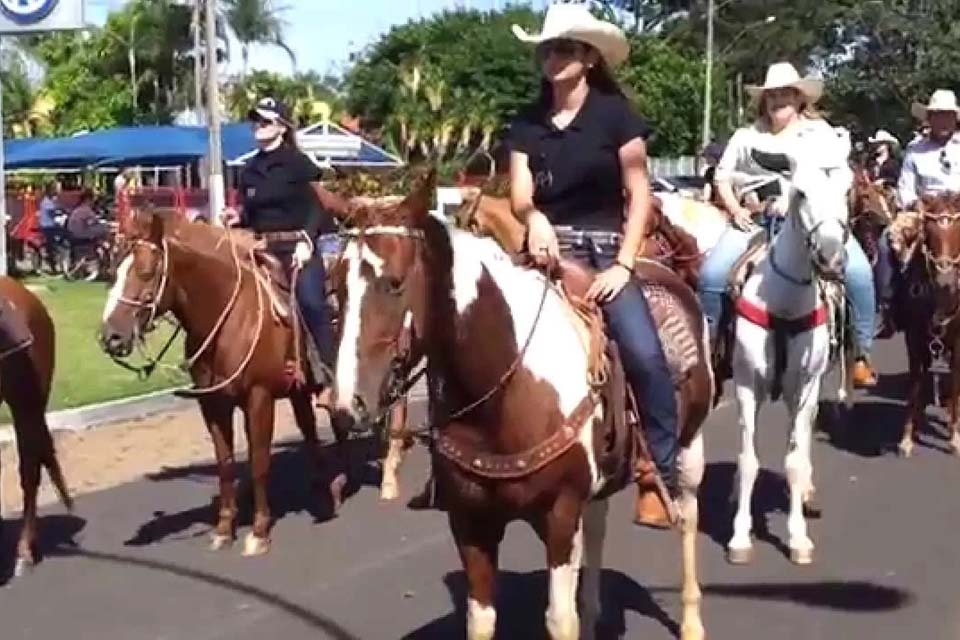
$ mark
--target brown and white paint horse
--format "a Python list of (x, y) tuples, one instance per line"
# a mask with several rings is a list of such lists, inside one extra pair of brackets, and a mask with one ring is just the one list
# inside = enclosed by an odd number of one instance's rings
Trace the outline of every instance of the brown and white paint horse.
[(907, 400), (907, 413), (898, 450), (906, 458), (913, 452), (915, 427), (921, 422), (927, 403), (923, 391), (936, 355), (940, 355), (950, 367), (944, 376), (948, 381), (946, 393), (950, 433), (950, 450), (960, 456), (960, 194), (925, 195), (918, 204), (918, 211), (900, 213), (892, 229), (891, 243), (901, 260), (903, 270), (902, 287), (898, 288), (894, 308), (899, 312), (898, 324), (904, 331), (908, 354), (910, 378)]
[[(439, 501), (446, 509), (468, 582), (467, 636), (470, 640), (493, 639), (495, 631), (494, 585), (498, 566), (498, 549), (508, 522), (522, 520), (530, 524), (545, 543), (549, 573), (549, 602), (545, 617), (548, 634), (555, 640), (581, 638), (581, 613), (584, 637), (593, 637), (600, 608), (599, 580), (606, 524), (605, 471), (598, 463), (595, 416), (601, 411), (591, 403), (587, 352), (560, 296), (539, 272), (519, 268), (495, 242), (449, 227), (427, 213), (433, 180), (429, 180), (395, 209), (374, 214), (347, 245), (343, 255), (345, 280), (335, 406), (359, 420), (380, 410), (396, 364), (398, 337), (410, 312), (413, 329), (428, 361), (431, 421), (435, 434), (433, 465)], [(693, 435), (682, 439), (681, 468), (683, 531), (683, 613), (680, 632), (683, 640), (704, 638), (696, 571), (697, 489), (704, 471), (703, 445), (698, 423)], [(577, 591), (583, 562), (581, 608), (578, 614)], [(705, 408), (712, 383), (703, 381)]]

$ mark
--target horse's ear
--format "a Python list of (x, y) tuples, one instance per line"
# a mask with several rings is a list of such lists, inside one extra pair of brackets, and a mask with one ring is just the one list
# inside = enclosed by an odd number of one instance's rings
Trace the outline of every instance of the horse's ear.
[(164, 235), (164, 218), (155, 212), (151, 214), (149, 233), (149, 241), (156, 245), (160, 245), (162, 243)]
[(433, 167), (423, 176), (410, 194), (398, 207), (398, 212), (408, 222), (416, 223), (423, 220), (429, 213), (435, 191), (437, 178), (437, 169)]

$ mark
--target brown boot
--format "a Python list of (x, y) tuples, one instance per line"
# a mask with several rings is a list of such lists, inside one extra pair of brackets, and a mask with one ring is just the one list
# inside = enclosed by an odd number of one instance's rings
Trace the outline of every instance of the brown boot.
[(634, 523), (639, 526), (643, 526), (658, 529), (670, 529), (676, 526), (676, 522), (671, 516), (664, 499), (655, 488), (638, 486), (638, 493), (636, 498)]
[(638, 493), (636, 498), (634, 523), (639, 526), (644, 526), (659, 529), (672, 529), (679, 523), (679, 513), (675, 502), (658, 476), (649, 463), (640, 463), (640, 472), (636, 481)]
[(858, 388), (871, 387), (877, 385), (877, 377), (875, 372), (866, 358), (859, 358), (855, 363), (851, 373), (854, 386)]

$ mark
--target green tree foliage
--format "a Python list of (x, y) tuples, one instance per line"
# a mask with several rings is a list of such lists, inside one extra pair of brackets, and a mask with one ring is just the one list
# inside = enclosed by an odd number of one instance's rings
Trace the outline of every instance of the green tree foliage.
[(329, 115), (335, 115), (340, 111), (341, 100), (336, 90), (336, 79), (323, 77), (313, 72), (288, 76), (262, 71), (256, 71), (229, 84), (225, 92), (227, 108), (231, 117), (236, 120), (243, 120), (256, 101), (265, 96), (271, 96), (285, 103), (292, 111), (294, 117), (301, 126), (314, 122), (321, 116), (322, 102), (332, 111)]
[(511, 33), (510, 25), (517, 24), (533, 30), (540, 22), (539, 15), (525, 8), (512, 8), (500, 13), (447, 12), (430, 19), (395, 27), (358, 57), (345, 79), (347, 107), (361, 118), (365, 126), (382, 129), (387, 140), (394, 149), (404, 154), (443, 155), (466, 153), (489, 144), (495, 131), (536, 94), (538, 79), (530, 47), (518, 41)]
[[(695, 51), (684, 49), (660, 37), (654, 36), (637, 36), (632, 38), (630, 58), (620, 71), (619, 76), (638, 112), (650, 122), (655, 133), (650, 142), (649, 153), (654, 156), (664, 156), (693, 154), (700, 144), (702, 127), (705, 66)], [(727, 132), (727, 108), (720, 91), (713, 93), (713, 130), (721, 136)], [(722, 88), (724, 75), (723, 68), (715, 68), (715, 81)]]
[[(440, 159), (458, 157), (486, 148), (519, 109), (534, 99), (539, 89), (539, 78), (531, 47), (518, 41), (511, 32), (512, 23), (537, 31), (543, 16), (527, 9), (512, 8), (500, 13), (456, 12), (394, 28), (359, 57), (346, 77), (347, 106), (369, 126), (383, 128), (388, 143), (406, 157), (420, 156)], [(659, 154), (693, 153), (698, 146), (705, 71), (701, 56), (696, 52), (656, 36), (635, 36), (631, 59), (619, 73), (639, 111), (651, 121), (658, 133), (652, 144), (652, 151)], [(725, 112), (718, 103), (718, 123), (726, 122)]]
[(223, 0), (223, 13), (230, 29), (240, 43), (243, 68), (242, 75), (247, 76), (249, 61), (249, 47), (254, 44), (265, 44), (280, 47), (288, 54), (292, 62), (296, 64), (296, 57), (293, 51), (286, 43), (284, 39), (285, 24), (280, 17), (283, 9), (276, 6), (272, 0)]

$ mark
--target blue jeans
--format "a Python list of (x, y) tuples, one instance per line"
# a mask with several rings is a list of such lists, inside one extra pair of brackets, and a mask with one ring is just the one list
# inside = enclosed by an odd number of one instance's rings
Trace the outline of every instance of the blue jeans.
[(890, 243), (889, 233), (890, 227), (888, 226), (881, 234), (878, 244), (878, 257), (876, 269), (877, 289), (881, 304), (888, 307), (892, 302), (894, 293), (893, 286), (895, 271), (895, 260)]
[[(295, 294), (304, 323), (316, 347), (322, 362), (332, 369), (335, 363), (336, 349), (334, 334), (332, 328), (332, 314), (326, 298), (326, 275), (319, 245), (316, 245), (312, 259), (303, 267), (298, 276)], [(279, 243), (269, 250), (289, 269), (292, 262), (293, 245), (289, 243)]]
[[(702, 308), (707, 319), (712, 340), (716, 339), (730, 272), (737, 260), (745, 251), (754, 232), (744, 232), (731, 227), (722, 235), (717, 244), (708, 255), (701, 269), (699, 293)], [(858, 356), (866, 356), (872, 348), (876, 319), (876, 304), (872, 268), (859, 242), (851, 235), (846, 245), (847, 261), (845, 276), (847, 298), (851, 307), (852, 321)]]
[[(646, 298), (636, 280), (631, 280), (617, 296), (602, 307), (610, 336), (617, 344), (627, 380), (639, 405), (645, 435), (653, 461), (668, 490), (674, 494), (678, 491), (678, 476), (676, 461), (679, 446), (677, 425), (678, 413), (673, 381)], [(610, 267), (616, 260), (612, 250), (593, 249), (590, 261), (593, 267), (601, 270)]]

